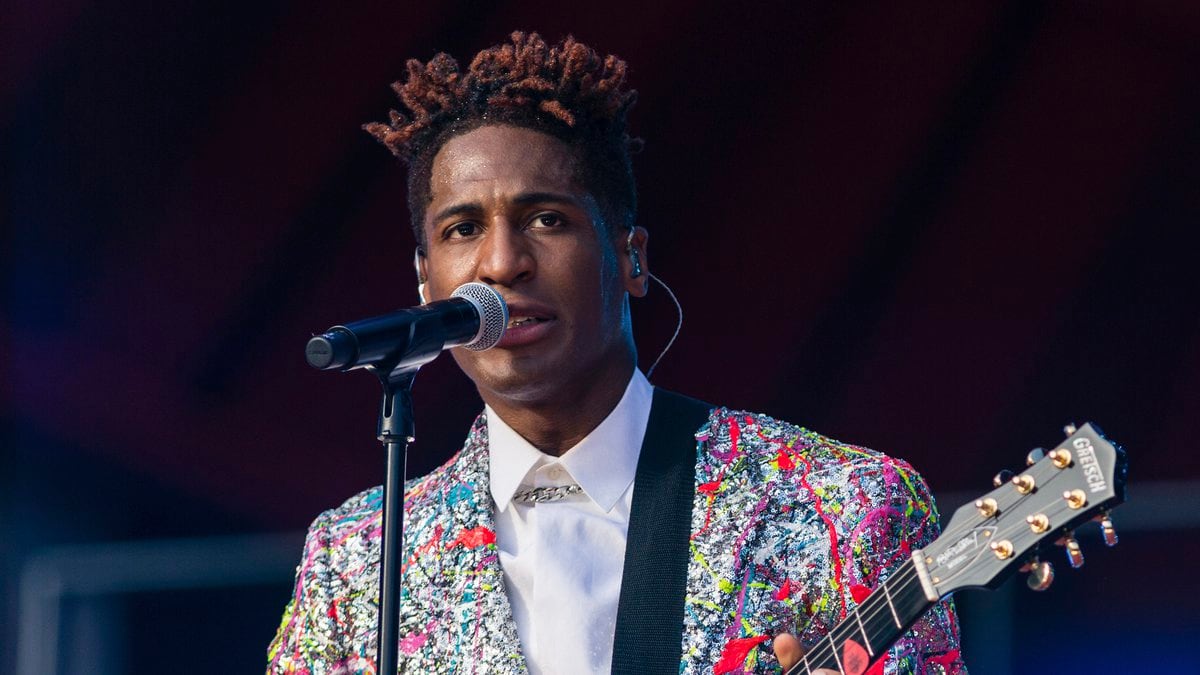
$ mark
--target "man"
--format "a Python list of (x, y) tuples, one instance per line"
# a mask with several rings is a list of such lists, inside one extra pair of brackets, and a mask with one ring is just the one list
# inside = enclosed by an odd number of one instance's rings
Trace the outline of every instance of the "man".
[[(622, 89), (626, 64), (570, 39), (550, 47), (535, 34), (514, 33), (511, 42), (479, 53), (465, 73), (444, 53), (426, 64), (409, 61), (409, 80), (394, 87), (411, 113), (366, 128), (409, 164), (409, 200), (418, 247), (417, 274), (423, 300), (443, 299), (462, 283), (477, 281), (494, 286), (508, 301), (512, 321), (502, 341), (488, 352), (452, 351), (486, 404), (459, 454), (429, 475), (406, 485), (401, 652), (405, 672), (546, 673), (587, 672), (773, 672), (798, 660), (801, 642), (819, 640), (914, 548), (936, 536), (936, 515), (922, 479), (905, 463), (759, 415), (727, 410), (653, 388), (636, 368), (628, 299), (648, 292), (647, 230), (637, 225), (626, 116), (636, 94)], [(373, 672), (377, 615), (380, 491), (377, 487), (318, 517), (310, 530), (294, 596), (270, 650), (271, 672)], [(962, 672), (953, 609), (940, 603), (893, 647), (882, 663), (887, 672)]]

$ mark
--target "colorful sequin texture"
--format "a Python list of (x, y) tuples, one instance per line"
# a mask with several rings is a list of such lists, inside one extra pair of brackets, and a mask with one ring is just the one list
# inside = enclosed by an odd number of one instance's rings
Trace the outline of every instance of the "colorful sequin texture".
[[(864, 448), (842, 444), (815, 433), (762, 416), (720, 409), (713, 411), (708, 428), (697, 434), (700, 450), (693, 518), (681, 673), (779, 673), (769, 640), (781, 632), (794, 632), (806, 643), (814, 643), (836, 625), (917, 547), (924, 546), (938, 535), (937, 515), (924, 481), (908, 464)], [(936, 604), (870, 673), (966, 673), (958, 649), (957, 624), (950, 602)]]
[[(698, 460), (680, 673), (779, 673), (768, 640), (778, 632), (791, 631), (810, 642), (829, 630), (912, 550), (936, 537), (936, 514), (923, 481), (907, 464), (766, 417), (721, 409), (712, 411), (708, 424), (697, 433)], [(496, 548), (488, 477), (486, 424), (480, 415), (459, 454), (429, 476), (408, 483), (405, 504), (405, 553), (400, 652), (403, 673), (526, 674)], [(318, 517), (309, 531), (293, 597), (269, 652), (269, 672), (320, 675), (374, 672), (381, 495), (377, 487)], [(868, 673), (963, 673), (952, 606), (939, 604), (891, 649), (886, 659)]]

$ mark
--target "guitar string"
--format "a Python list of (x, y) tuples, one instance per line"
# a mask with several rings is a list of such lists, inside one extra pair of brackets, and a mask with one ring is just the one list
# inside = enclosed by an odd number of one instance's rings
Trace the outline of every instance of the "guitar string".
[[(813, 673), (810, 661), (820, 665), (836, 658), (836, 651), (823, 640), (816, 644), (793, 669), (789, 670), (786, 675), (797, 675), (802, 667), (809, 673)], [(915, 583), (919, 584), (920, 580), (915, 564), (903, 568), (893, 577), (884, 581), (880, 585), (886, 585), (889, 593), (898, 595), (910, 591)], [(885, 603), (879, 603), (878, 609), (872, 608), (867, 608), (867, 613), (859, 612), (859, 616), (867, 623), (871, 623), (882, 617), (885, 612), (890, 613), (895, 611), (894, 604), (889, 596), (885, 596)], [(829, 630), (829, 635), (836, 633), (843, 624), (844, 620)], [(849, 611), (859, 611), (872, 596), (868, 596), (864, 603)]]
[[(1009, 537), (1015, 538), (1015, 533), (1023, 533), (1027, 524), (1017, 521), (1008, 521), (1014, 523), (1003, 528), (997, 523), (993, 540), (997, 541)], [(896, 585), (895, 589), (897, 593), (909, 590), (914, 577), (919, 583), (919, 576), (914, 565), (911, 569), (911, 573), (905, 574), (907, 568), (897, 575), (894, 580), (905, 579), (902, 583)], [(1055, 500), (1050, 507), (1043, 512), (1049, 511), (1048, 516), (1055, 517), (1070, 509), (1061, 501)], [(881, 605), (877, 611), (871, 611), (870, 607), (865, 614), (867, 622), (876, 621), (885, 610)], [(1017, 494), (1011, 504), (1006, 506), (1006, 510), (1010, 510), (1029, 498), (1029, 495)], [(1043, 489), (1049, 489), (1050, 485), (1054, 483), (1057, 476), (1062, 475), (1058, 470), (1050, 474)], [(823, 641), (813, 650), (813, 654), (833, 650), (825, 647)], [(827, 660), (830, 655), (823, 655), (822, 661)], [(890, 582), (887, 589), (892, 590), (893, 586)], [(831, 633), (837, 630), (840, 624), (832, 629)], [(859, 612), (860, 617), (864, 616), (864, 612)], [(1044, 539), (1040, 535), (1037, 539)], [(846, 632), (853, 633), (852, 629)], [(888, 582), (894, 581), (890, 578)], [(972, 529), (968, 527), (962, 529)]]
[[(880, 583), (887, 586), (888, 591), (898, 594), (910, 591), (914, 581), (919, 584), (920, 580), (915, 565), (903, 567), (895, 576)], [(836, 652), (832, 647), (826, 645), (825, 641), (819, 641), (810, 652), (805, 653), (805, 658), (785, 675), (794, 675), (804, 666), (811, 674), (811, 668), (806, 663), (811, 660), (819, 664), (832, 659)], [(890, 597), (885, 597), (885, 602), (879, 603), (877, 607), (866, 607), (866, 612), (859, 611), (859, 617), (869, 623), (881, 618), (885, 612), (892, 613), (895, 609)], [(865, 606), (871, 595), (862, 603), (849, 611), (857, 611)], [(1028, 496), (1018, 494), (1016, 500), (1011, 504), (1014, 506)], [(840, 622), (828, 631), (831, 635), (843, 624)], [(946, 536), (958, 528), (950, 528), (939, 536)], [(1012, 506), (1005, 505), (1004, 511), (1010, 510)], [(972, 528), (969, 526), (962, 526), (963, 531)]]
[[(915, 583), (920, 585), (920, 579), (915, 565), (905, 566), (894, 576), (884, 581), (880, 585), (886, 585), (890, 594), (899, 594), (909, 592)], [(860, 611), (875, 594), (874, 593), (861, 604), (849, 611), (859, 611), (859, 617), (866, 623), (873, 622), (895, 610), (894, 604), (887, 595), (883, 603), (878, 603), (878, 607), (866, 607), (866, 612)], [(832, 647), (826, 646), (825, 642), (818, 642), (816, 646), (809, 652), (805, 654), (807, 660), (810, 656), (817, 664), (825, 662), (834, 657), (836, 653)], [(835, 632), (843, 625), (841, 622), (830, 630), (830, 634)], [(793, 675), (796, 671), (789, 671), (788, 675)]]
[[(788, 671), (787, 675), (795, 675), (800, 671), (796, 669), (805, 666), (811, 674), (811, 667), (807, 667), (807, 660), (820, 664), (833, 659), (836, 653), (833, 648), (823, 641), (818, 643), (811, 651), (805, 654), (801, 662), (797, 664), (796, 668)], [(888, 591), (897, 593), (906, 592), (911, 588), (914, 578), (919, 584), (919, 578), (916, 574), (915, 566), (902, 568), (897, 575), (881, 583), (881, 585), (887, 585)], [(890, 601), (886, 601), (878, 610), (866, 615), (864, 621), (871, 622), (879, 618), (887, 607), (893, 606)], [(829, 634), (833, 634), (843, 624), (841, 622), (830, 629)], [(863, 605), (859, 605), (849, 611), (854, 611)], [(868, 596), (867, 601), (873, 596)], [(860, 617), (864, 616), (860, 612)]]
[[(811, 668), (807, 665), (808, 657), (821, 657), (812, 659), (819, 664), (826, 661), (835, 656), (836, 652), (822, 641), (817, 643), (813, 650), (805, 654), (805, 658), (785, 675), (796, 675), (799, 668), (803, 666), (811, 673)], [(881, 583), (886, 584), (904, 579), (900, 584), (888, 584), (888, 590), (899, 593), (909, 590), (913, 580), (920, 581), (915, 564), (910, 568), (904, 568), (896, 576)], [(997, 541), (1022, 530), (1028, 525), (1022, 522), (1019, 522), (1002, 531), (998, 525), (994, 533), (993, 541)], [(1021, 502), (1027, 500), (1030, 495), (1024, 494), (1017, 494), (1015, 499), (1000, 512), (1009, 511)], [(1056, 516), (1067, 510), (1062, 501), (1057, 500), (1051, 504), (1053, 513), (1048, 515)], [(865, 622), (871, 622), (879, 618), (885, 608), (881, 606), (877, 611), (871, 612), (869, 607)], [(1046, 484), (1042, 489), (1048, 489), (1050, 484), (1054, 482), (1056, 477), (1064, 473), (1060, 470), (1050, 474)], [(830, 630), (830, 635), (843, 625), (841, 621)], [(883, 603), (889, 607), (888, 612), (893, 611), (892, 602)], [(973, 527), (965, 525), (960, 529), (966, 530), (973, 529)], [(961, 528), (952, 528), (940, 536), (945, 536), (955, 529)], [(864, 605), (859, 605), (850, 611), (856, 611)], [(859, 612), (860, 620), (864, 617), (863, 613)], [(869, 600), (871, 596), (863, 601)]]
[[(904, 566), (895, 576), (883, 581), (880, 585), (886, 585), (889, 593), (901, 594), (910, 591), (914, 583), (920, 584), (920, 579), (915, 564), (911, 566)], [(895, 609), (890, 597), (885, 597), (885, 602), (879, 603), (877, 607), (866, 607), (866, 612), (860, 611), (875, 594), (874, 593), (850, 611), (858, 611), (859, 617), (866, 623), (874, 622), (886, 613), (892, 613)], [(810, 657), (819, 664), (827, 661), (834, 657), (836, 653), (832, 647), (826, 646), (825, 642), (819, 642), (811, 651), (805, 654), (806, 660)], [(830, 634), (835, 632), (844, 624), (840, 623), (830, 630)], [(798, 671), (792, 670), (786, 675), (793, 675)], [(797, 667), (805, 665), (803, 660)]]
[[(818, 642), (812, 651), (806, 654), (804, 659), (793, 668), (787, 675), (791, 675), (803, 667), (811, 673), (811, 667), (808, 663), (810, 655), (819, 664), (828, 660), (832, 656), (836, 656), (836, 651), (831, 647), (826, 647), (824, 642)], [(908, 567), (903, 569), (893, 578), (888, 581), (901, 583), (894, 584), (896, 593), (908, 591), (914, 576), (918, 582), (920, 576), (916, 574), (916, 567), (914, 563), (910, 572)], [(1004, 511), (1008, 511), (1030, 495), (1018, 494), (1011, 505), (1005, 505)], [(1022, 529), (1018, 523), (1001, 535), (999, 526), (996, 530), (997, 536), (994, 540), (1000, 540), (1005, 534)], [(868, 607), (867, 622), (878, 619), (884, 608), (880, 607), (877, 611), (871, 612)], [(843, 625), (844, 620), (830, 630), (830, 635), (837, 631)], [(1047, 485), (1054, 482), (1054, 478), (1061, 472), (1055, 472), (1050, 475)], [(887, 597), (889, 611), (894, 611), (894, 606)], [(1054, 502), (1060, 505), (1055, 514), (1062, 512), (1061, 502)], [(857, 611), (865, 605), (865, 600), (863, 604), (850, 611)], [(894, 586), (888, 585), (888, 591), (892, 590)], [(859, 611), (859, 618), (863, 617), (863, 612)], [(969, 525), (961, 529), (972, 529)], [(950, 534), (949, 530), (941, 536)]]
[[(822, 641), (818, 643), (811, 652), (805, 654), (805, 658), (792, 669), (788, 671), (787, 675), (798, 675), (800, 668), (804, 667), (811, 675), (811, 667), (808, 663), (810, 655), (817, 664), (828, 661), (832, 657), (836, 657), (836, 652)], [(900, 571), (893, 580), (898, 580), (904, 577), (908, 577), (895, 589), (897, 593), (908, 590), (911, 585), (912, 577), (916, 576), (916, 569), (914, 564), (911, 573), (907, 572), (908, 568)], [(996, 541), (1017, 532), (1024, 532), (1023, 524), (1019, 522), (1005, 530), (996, 527)], [(1049, 515), (1057, 516), (1065, 511), (1072, 510), (1059, 501), (1054, 501), (1051, 506)], [(878, 618), (883, 611), (882, 606), (878, 611), (867, 614), (867, 621), (872, 621)], [(1027, 499), (1030, 495), (1020, 495), (1012, 504), (1014, 506), (1020, 502)], [(844, 621), (830, 629), (830, 635), (843, 626)], [(1047, 486), (1054, 481), (1054, 477), (1059, 475), (1056, 471), (1047, 482)], [(892, 591), (892, 586), (888, 584), (888, 589)], [(1040, 535), (1037, 539), (1045, 539)], [(850, 634), (853, 630), (846, 629)], [(864, 616), (860, 611), (859, 617)], [(916, 577), (919, 582), (919, 576)]]

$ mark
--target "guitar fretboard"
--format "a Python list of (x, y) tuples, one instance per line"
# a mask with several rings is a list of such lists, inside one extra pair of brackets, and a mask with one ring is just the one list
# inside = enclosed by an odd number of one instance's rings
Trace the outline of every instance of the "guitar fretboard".
[(809, 646), (808, 652), (798, 664), (788, 671), (785, 675), (808, 675), (820, 668), (834, 669), (848, 675), (860, 673), (882, 656), (893, 643), (933, 604), (927, 599), (919, 581), (914, 563), (909, 559), (900, 566), (887, 581), (883, 583), (856, 607), (848, 611), (846, 618), (817, 643)]

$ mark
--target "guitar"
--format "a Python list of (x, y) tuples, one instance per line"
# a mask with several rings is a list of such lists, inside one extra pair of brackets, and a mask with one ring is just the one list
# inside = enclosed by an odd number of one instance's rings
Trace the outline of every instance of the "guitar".
[(883, 656), (889, 647), (937, 601), (965, 587), (994, 589), (1019, 570), (1030, 574), (1026, 583), (1037, 592), (1049, 587), (1054, 577), (1053, 566), (1041, 558), (1056, 546), (1064, 547), (1069, 564), (1076, 569), (1083, 564), (1083, 556), (1072, 530), (1091, 519), (1099, 522), (1106, 545), (1113, 546), (1118, 542), (1108, 511), (1124, 501), (1127, 465), (1124, 449), (1106, 439), (1093, 424), (1066, 427), (1067, 440), (1049, 452), (1037, 448), (1027, 457), (1027, 469), (1016, 476), (1004, 470), (993, 479), (994, 490), (955, 511), (942, 535), (923, 549), (918, 549), (818, 643), (810, 647), (800, 662), (787, 671), (786, 675), (806, 675), (819, 668), (835, 669), (846, 675), (860, 675)]

